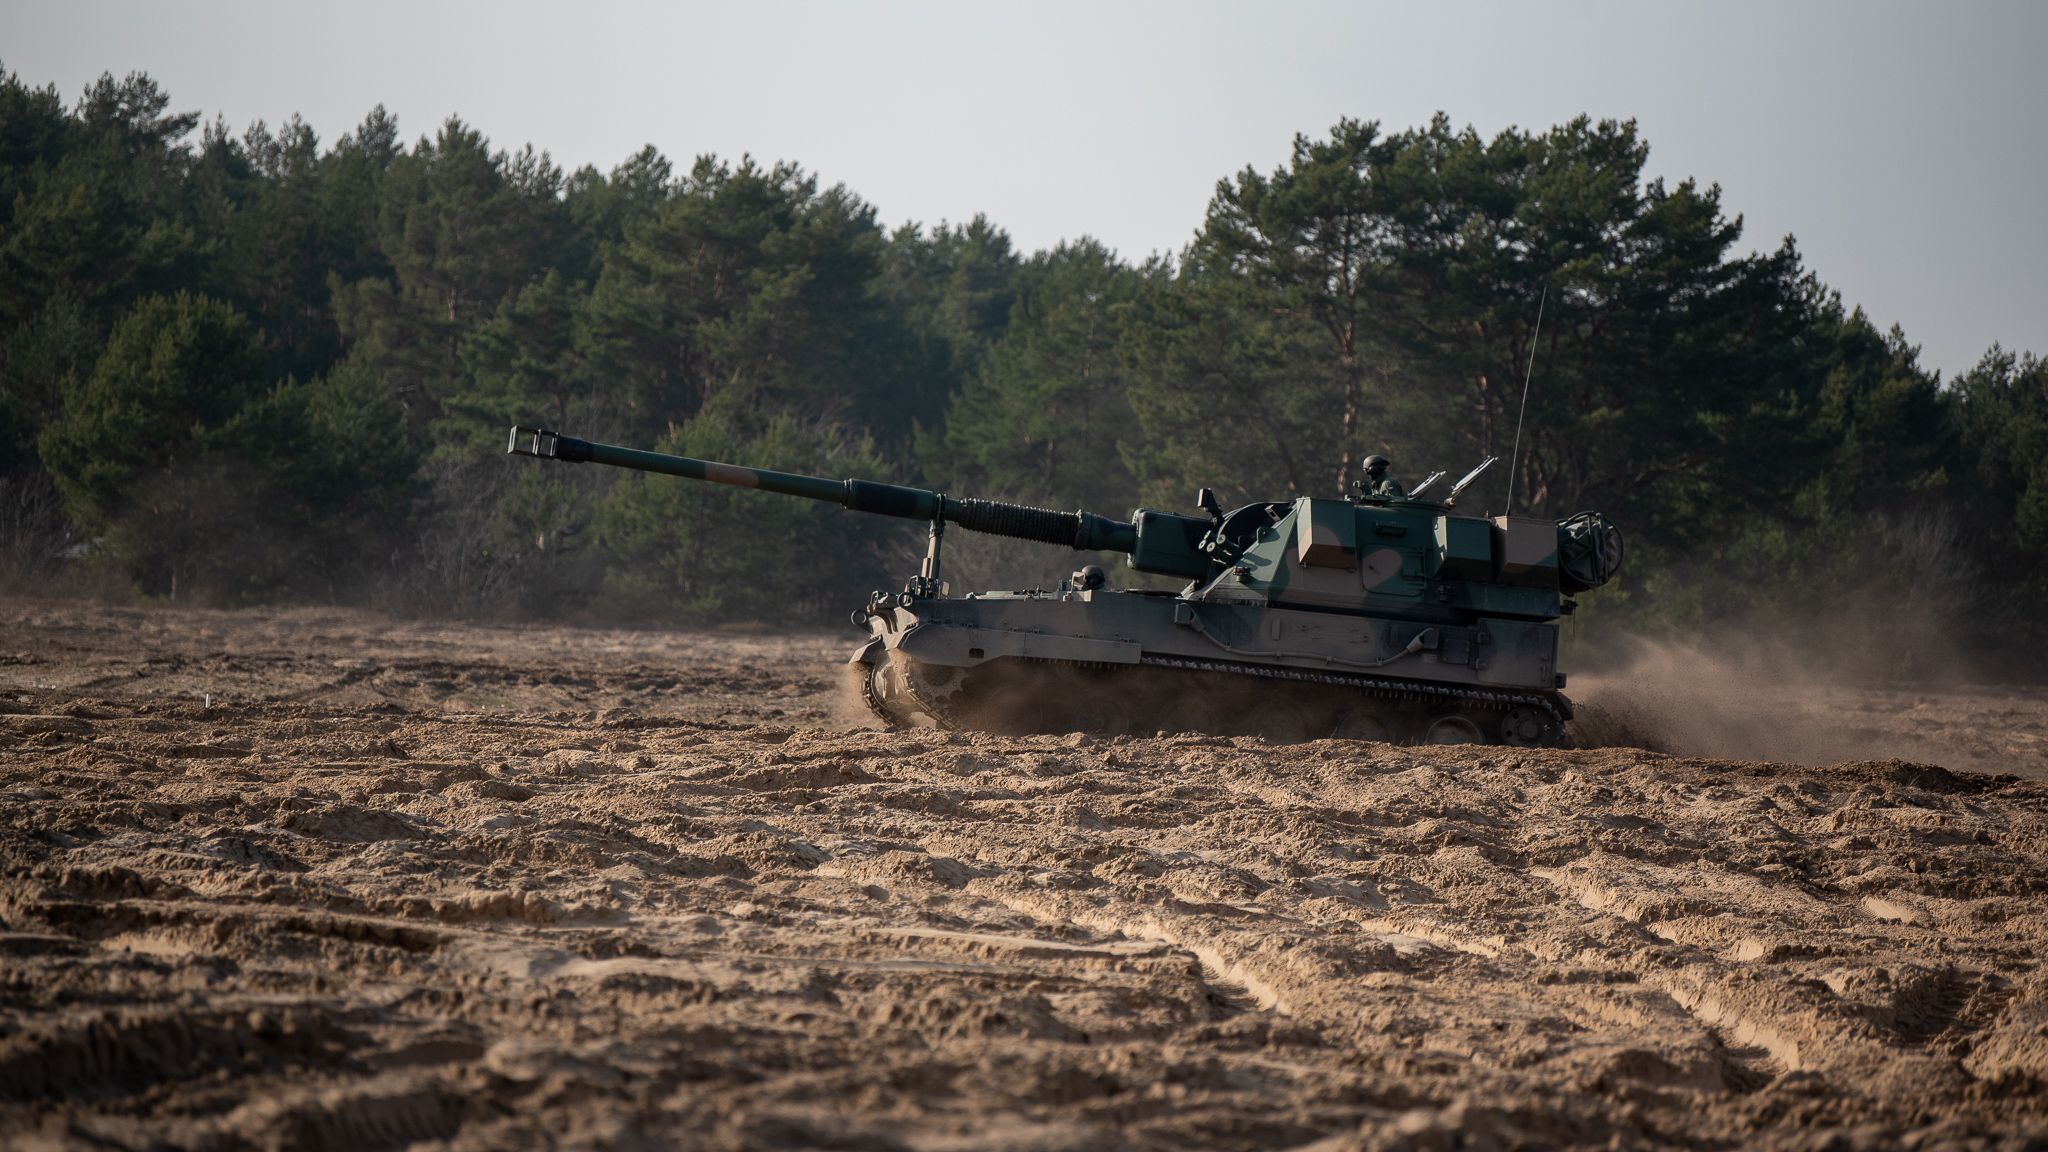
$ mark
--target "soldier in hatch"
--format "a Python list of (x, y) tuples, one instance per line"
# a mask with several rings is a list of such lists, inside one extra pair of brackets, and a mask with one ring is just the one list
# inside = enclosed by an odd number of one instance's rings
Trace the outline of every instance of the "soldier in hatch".
[(1360, 484), (1368, 498), (1405, 499), (1406, 492), (1402, 485), (1387, 476), (1391, 462), (1383, 456), (1373, 455), (1366, 458), (1362, 463), (1366, 479)]

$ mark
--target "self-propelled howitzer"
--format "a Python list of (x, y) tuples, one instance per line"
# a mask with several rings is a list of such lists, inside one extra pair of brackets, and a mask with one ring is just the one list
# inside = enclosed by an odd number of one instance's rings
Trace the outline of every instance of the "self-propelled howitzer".
[[(1487, 466), (1483, 463), (1440, 501), (1413, 494), (1253, 503), (1225, 513), (1207, 488), (1197, 498), (1203, 517), (1139, 508), (1128, 521), (983, 500), (870, 481), (809, 477), (593, 443), (542, 429), (515, 427), (510, 452), (571, 463), (597, 463), (810, 498), (856, 511), (925, 521), (930, 537), (922, 571), (898, 593), (874, 592), (852, 618), (870, 636), (849, 661), (869, 706), (887, 724), (1007, 732), (1196, 732), (1295, 741), (1329, 736), (1406, 743), (1555, 744), (1572, 710), (1557, 663), (1558, 619), (1577, 606), (1566, 596), (1596, 588), (1617, 574), (1623, 555), (1622, 535), (1604, 516), (1586, 511), (1563, 521), (1456, 515), (1455, 495)], [(1135, 571), (1188, 580), (1179, 592), (1111, 588), (1101, 567), (1086, 564), (1056, 588), (950, 594), (940, 575), (941, 544), (947, 526), (1095, 552), (1120, 552)]]

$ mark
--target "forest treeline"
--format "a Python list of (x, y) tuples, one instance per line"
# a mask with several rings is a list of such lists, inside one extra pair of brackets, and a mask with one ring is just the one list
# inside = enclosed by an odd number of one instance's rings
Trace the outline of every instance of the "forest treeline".
[(1589, 600), (1582, 624), (1691, 630), (1772, 611), (1788, 621), (1859, 614), (1898, 673), (1930, 637), (2017, 656), (2041, 650), (2048, 555), (2048, 366), (1996, 347), (1959, 378), (1924, 370), (1901, 330), (1881, 331), (1806, 269), (1792, 240), (1754, 251), (1715, 186), (1643, 179), (1648, 147), (1631, 122), (1581, 120), (1484, 139), (1443, 119), (1398, 132), (1350, 119), (1295, 143), (1287, 164), (1223, 178), (1184, 250), (1134, 261), (1086, 238), (1023, 254), (994, 222), (889, 227), (858, 195), (791, 164), (700, 157), (682, 170), (650, 147), (606, 171), (563, 172), (544, 152), (502, 150), (457, 118), (408, 143), (383, 109), (326, 145), (300, 120), (236, 133), (172, 106), (148, 77), (103, 78), (77, 99), (0, 78), (0, 398), (8, 582), (206, 603), (359, 602), (399, 611), (697, 623), (835, 619), (867, 590), (901, 582), (906, 526), (713, 485), (504, 459), (505, 428), (516, 421), (693, 456), (1120, 514), (1139, 504), (1185, 511), (1203, 484), (1239, 501), (1340, 494), (1374, 452), (1410, 478), (1510, 454), (1525, 376), (1533, 368), (1520, 452), (1460, 503), (1553, 516), (1598, 507), (1627, 528), (1633, 556), (1619, 585)]

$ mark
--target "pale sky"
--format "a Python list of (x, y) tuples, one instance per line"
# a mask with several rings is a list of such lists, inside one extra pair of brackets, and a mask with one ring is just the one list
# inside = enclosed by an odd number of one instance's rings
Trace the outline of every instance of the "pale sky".
[(1745, 251), (1795, 233), (1808, 266), (1883, 327), (1901, 323), (1929, 366), (1955, 374), (1993, 343), (2048, 354), (2048, 26), (2048, 3), (1439, 3), (725, 3), (301, 3), (12, 0), (0, 14), (0, 64), (71, 99), (100, 72), (148, 71), (171, 93), (174, 109), (224, 115), (234, 129), (300, 114), (329, 142), (382, 102), (410, 140), (458, 113), (505, 148), (532, 142), (566, 167), (611, 167), (648, 142), (683, 167), (699, 153), (792, 160), (868, 199), (889, 223), (991, 217), (1026, 251), (1091, 234), (1132, 258), (1180, 249), (1197, 227), (1215, 182), (1249, 164), (1268, 170), (1285, 159), (1294, 133), (1321, 134), (1341, 116), (1378, 120), (1390, 131), (1422, 124), (1437, 110), (1487, 136), (1509, 125), (1538, 130), (1579, 115), (1636, 119), (1651, 146), (1650, 173), (1722, 184), (1725, 208), (1746, 218)]

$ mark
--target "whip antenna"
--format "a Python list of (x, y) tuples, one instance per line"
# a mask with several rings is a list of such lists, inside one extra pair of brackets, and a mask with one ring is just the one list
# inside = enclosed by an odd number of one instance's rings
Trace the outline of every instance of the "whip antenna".
[(1533, 370), (1533, 365), (1540, 336), (1541, 322), (1547, 299), (1547, 283), (1539, 304), (1539, 312), (1532, 341), (1528, 367), (1525, 373), (1525, 385), (1518, 414), (1517, 429), (1510, 464), (1506, 514), (1511, 515), (1517, 474), (1516, 467), (1518, 462), (1519, 444)]

